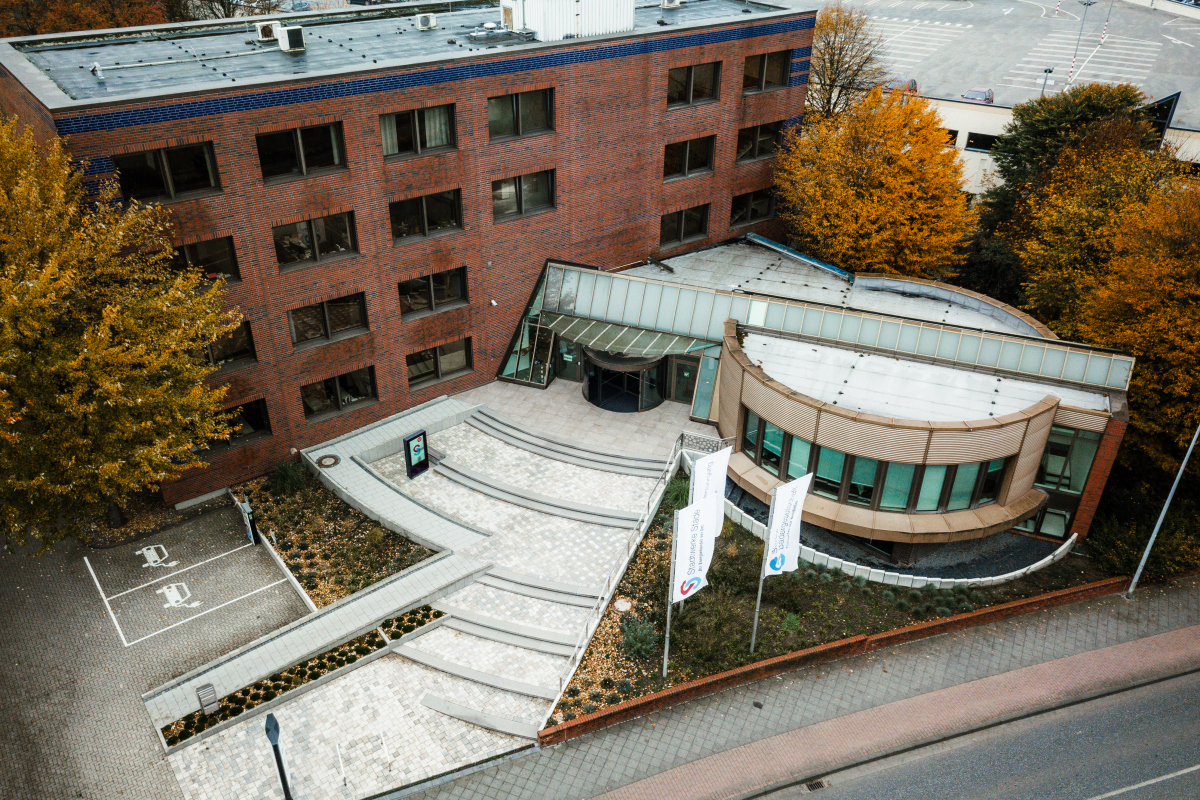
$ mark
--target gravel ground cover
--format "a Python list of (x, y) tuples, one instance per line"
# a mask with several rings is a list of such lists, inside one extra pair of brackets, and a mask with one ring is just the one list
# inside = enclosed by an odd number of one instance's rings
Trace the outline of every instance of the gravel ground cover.
[[(803, 569), (765, 579), (755, 653), (749, 647), (763, 543), (746, 530), (726, 520), (708, 575), (710, 585), (672, 612), (670, 664), (666, 679), (661, 674), (671, 539), (668, 525), (673, 509), (667, 501), (628, 568), (550, 724), (609, 705), (740, 666), (859, 634), (867, 635), (902, 627), (923, 619), (949, 615), (1093, 582), (1108, 577), (1092, 560), (1076, 553), (1019, 581), (976, 590), (905, 590), (859, 580), (821, 568)], [(622, 598), (631, 604), (626, 612), (616, 608)]]
[(297, 464), (298, 471), (290, 470), (286, 481), (273, 472), (270, 476), (254, 479), (233, 488), (234, 494), (250, 502), (261, 534), (274, 535), (275, 548), (318, 608), (326, 606), (382, 579), (416, 564), (433, 555), (432, 551), (380, 526), (336, 497)]

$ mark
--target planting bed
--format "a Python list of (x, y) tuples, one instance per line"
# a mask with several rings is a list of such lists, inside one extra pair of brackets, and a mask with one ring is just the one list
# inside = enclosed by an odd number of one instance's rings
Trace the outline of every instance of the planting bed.
[(270, 477), (255, 479), (233, 488), (234, 494), (251, 502), (260, 531), (265, 535), (274, 534), (275, 547), (291, 571), (318, 607), (326, 606), (382, 579), (416, 564), (433, 555), (432, 551), (380, 526), (336, 497), (298, 465), (290, 465), (302, 471), (293, 473), (291, 485), (279, 480), (274, 473)]
[(220, 699), (218, 711), (210, 716), (198, 711), (160, 729), (169, 747), (199, 734), (205, 730), (227, 720), (232, 719), (261, 704), (265, 703), (339, 668), (352, 664), (359, 658), (387, 646), (384, 640), (375, 630), (308, 660), (293, 666)]
[(427, 605), (410, 611), (405, 614), (386, 621), (380, 626), (389, 640), (394, 640), (421, 627), (435, 619), (442, 617), (444, 613)]
[(625, 573), (614, 597), (630, 600), (633, 609), (622, 613), (611, 603), (549, 725), (626, 700), (754, 662), (860, 634), (867, 635), (900, 628), (920, 620), (945, 616), (1085, 584), (1107, 577), (1089, 558), (1074, 554), (1019, 581), (973, 590), (904, 590), (809, 567), (765, 579), (756, 650), (751, 655), (749, 645), (763, 544), (746, 530), (726, 520), (708, 575), (710, 585), (672, 613), (670, 669), (665, 679), (661, 677), (671, 534), (664, 526), (672, 510), (666, 503)]

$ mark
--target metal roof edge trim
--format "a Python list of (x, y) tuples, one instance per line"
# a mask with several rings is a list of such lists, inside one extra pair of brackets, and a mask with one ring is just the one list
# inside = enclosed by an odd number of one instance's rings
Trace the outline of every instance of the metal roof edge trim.
[(831, 273), (845, 280), (852, 286), (855, 281), (855, 275), (852, 273), (803, 254), (791, 248), (768, 239), (758, 234), (751, 232), (745, 235), (746, 240), (753, 243), (781, 253), (792, 259), (800, 261), (806, 264)]

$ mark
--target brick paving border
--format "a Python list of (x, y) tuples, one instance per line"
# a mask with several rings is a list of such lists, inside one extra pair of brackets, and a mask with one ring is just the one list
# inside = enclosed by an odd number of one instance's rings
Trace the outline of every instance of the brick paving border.
[(768, 659), (671, 687), (667, 689), (617, 704), (540, 731), (538, 737), (539, 746), (548, 746), (671, 706), (682, 701), (694, 699), (799, 668), (902, 644), (1071, 603), (1085, 601), (1120, 592), (1128, 585), (1129, 577), (1116, 577), (960, 614), (870, 635), (858, 635)]

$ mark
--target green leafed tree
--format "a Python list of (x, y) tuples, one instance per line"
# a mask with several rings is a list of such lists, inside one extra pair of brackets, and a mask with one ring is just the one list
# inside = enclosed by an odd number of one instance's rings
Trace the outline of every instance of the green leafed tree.
[(221, 409), (224, 390), (205, 384), (214, 369), (199, 356), (205, 346), (230, 333), (239, 321), (223, 307), (223, 285), (210, 285), (198, 270), (175, 270), (171, 265), (171, 225), (166, 210), (138, 203), (122, 206), (111, 181), (104, 186), (97, 203), (86, 202), (81, 178), (58, 140), (41, 145), (12, 118), (0, 118), (0, 421), (0, 522), (6, 547), (24, 546), (32, 536), (46, 546), (68, 535), (85, 533), (105, 509), (135, 493), (155, 488), (201, 462), (195, 451), (229, 434)]

